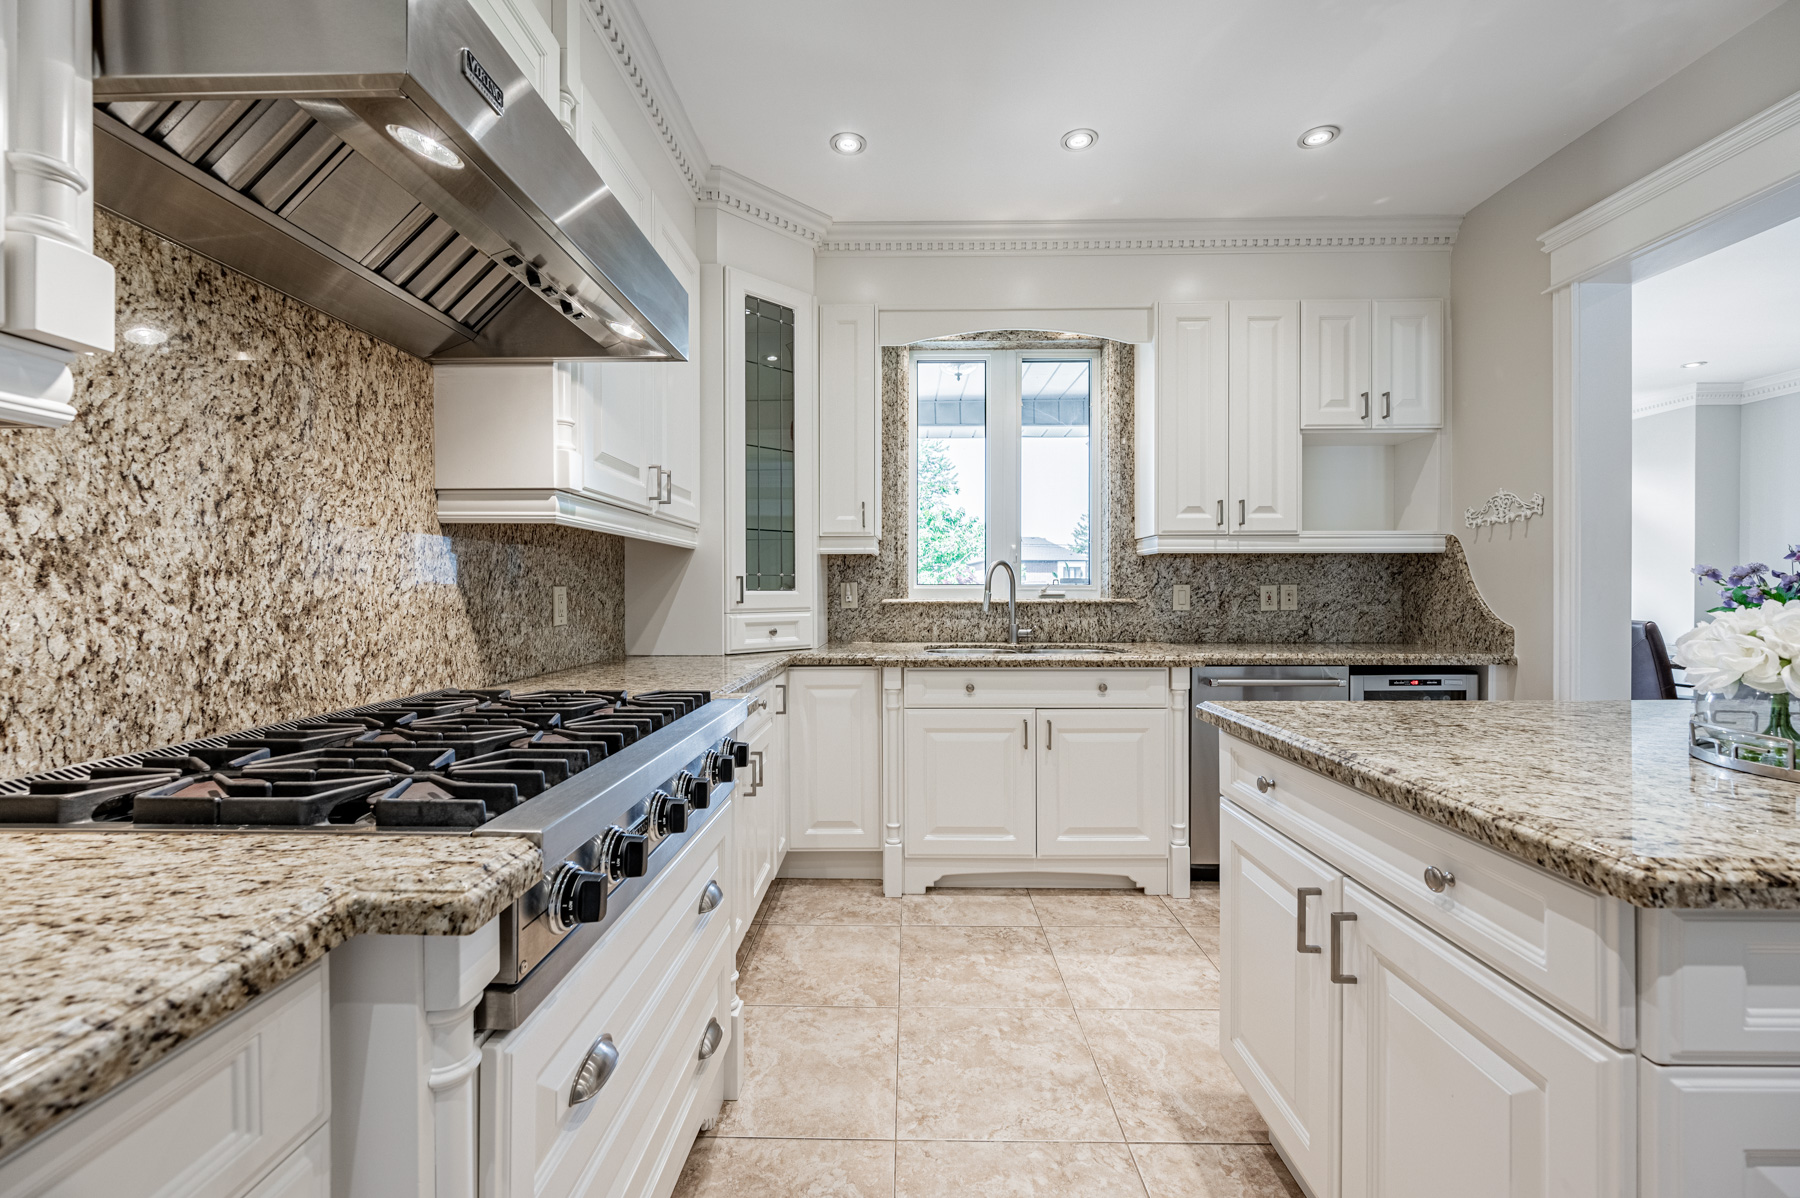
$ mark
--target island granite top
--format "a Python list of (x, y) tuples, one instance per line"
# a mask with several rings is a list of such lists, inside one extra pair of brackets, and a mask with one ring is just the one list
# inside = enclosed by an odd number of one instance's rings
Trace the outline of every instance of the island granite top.
[(531, 841), (511, 837), (279, 834), (0, 832), (0, 996), (0, 1156), (9, 1153), (68, 1114), (101, 1096), (291, 977), (350, 936), (362, 934), (466, 935), (485, 925), (541, 878), (542, 858)]
[(1692, 707), (1684, 701), (1515, 702), (1459, 703), (1232, 702), (1201, 704), (1200, 715), (1235, 737), (1595, 891), (1646, 908), (1800, 909), (1800, 785), (1722, 769), (1687, 756), (1687, 724)]

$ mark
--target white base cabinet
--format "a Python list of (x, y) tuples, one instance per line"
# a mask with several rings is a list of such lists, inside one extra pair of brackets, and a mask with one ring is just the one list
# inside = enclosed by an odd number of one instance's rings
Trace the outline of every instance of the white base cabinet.
[(1002, 708), (982, 711), (911, 710), (904, 713), (905, 851), (914, 856), (1035, 856), (1037, 839), (1037, 758), (1031, 747), (1035, 710)]
[(734, 913), (733, 950), (741, 941), (780, 869), (789, 845), (787, 681), (783, 674), (757, 688), (748, 698), (749, 716), (737, 735), (749, 746), (750, 765), (737, 773), (732, 803), (734, 808), (732, 838)]
[(1166, 856), (1169, 839), (1169, 718), (1163, 710), (1075, 709), (1038, 711), (1037, 855), (1041, 858)]
[(811, 667), (788, 670), (791, 756), (789, 774), (791, 822), (790, 850), (875, 850), (881, 845), (880, 769), (882, 748), (880, 671), (872, 668)]

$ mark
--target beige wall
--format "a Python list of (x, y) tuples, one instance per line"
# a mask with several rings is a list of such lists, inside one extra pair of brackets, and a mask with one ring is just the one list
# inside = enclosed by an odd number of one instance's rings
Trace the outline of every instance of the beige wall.
[[(1552, 488), (1552, 322), (1548, 259), (1536, 240), (1542, 232), (1800, 89), (1800, 3), (1789, 2), (1663, 83), (1473, 209), (1462, 224), (1452, 258), (1454, 512), (1478, 505), (1502, 487), (1526, 496), (1537, 490), (1557, 504)], [(1519, 698), (1549, 698), (1552, 690), (1552, 521), (1470, 536), (1465, 547), (1478, 586), (1491, 607), (1517, 630)]]

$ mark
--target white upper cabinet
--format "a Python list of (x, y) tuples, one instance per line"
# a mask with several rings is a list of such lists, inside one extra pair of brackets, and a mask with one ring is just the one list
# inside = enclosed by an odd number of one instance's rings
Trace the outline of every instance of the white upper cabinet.
[(700, 443), (701, 418), (699, 345), (700, 309), (700, 276), (698, 258), (672, 229), (663, 206), (653, 201), (653, 243), (688, 294), (689, 361), (649, 367), (658, 374), (662, 390), (658, 397), (659, 427), (652, 466), (657, 482), (656, 512), (661, 518), (695, 528), (699, 524), (702, 481)]
[(818, 319), (818, 537), (820, 550), (835, 553), (875, 553), (878, 543), (881, 487), (879, 355), (876, 332), (876, 311), (873, 305), (821, 304)]
[(1374, 418), (1376, 427), (1411, 428), (1439, 428), (1443, 422), (1443, 306), (1440, 300), (1378, 301), (1373, 305), (1374, 343)]
[(1298, 439), (1300, 407), (1300, 304), (1296, 301), (1232, 301), (1231, 308), (1230, 464), (1232, 503), (1226, 512), (1235, 533), (1297, 533), (1300, 522), (1300, 443)]
[(578, 362), (557, 364), (558, 386), (568, 386), (575, 399), (582, 457), (580, 489), (629, 508), (651, 510), (660, 478), (652, 473), (652, 460), (662, 437), (657, 406), (661, 389), (660, 368), (631, 364)]
[(1140, 348), (1137, 424), (1139, 475), (1137, 529), (1138, 537), (1217, 536), (1228, 532), (1226, 508), (1230, 499), (1229, 306), (1225, 301), (1158, 304), (1156, 344)]
[(1305, 301), (1302, 305), (1301, 386), (1301, 423), (1304, 428), (1364, 427), (1370, 422), (1373, 413), (1371, 376), (1372, 308), (1370, 301)]

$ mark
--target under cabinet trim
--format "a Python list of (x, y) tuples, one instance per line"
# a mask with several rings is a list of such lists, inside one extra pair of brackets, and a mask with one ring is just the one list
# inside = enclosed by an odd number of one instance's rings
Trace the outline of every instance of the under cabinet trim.
[(440, 524), (492, 523), (507, 524), (554, 524), (691, 549), (699, 545), (699, 529), (671, 522), (668, 518), (622, 508), (590, 497), (553, 489), (472, 490), (442, 489), (437, 490), (437, 516)]

